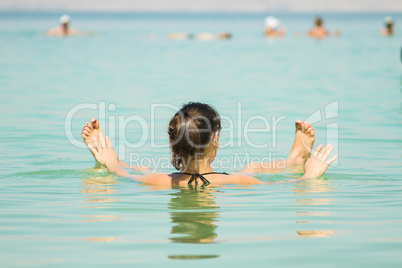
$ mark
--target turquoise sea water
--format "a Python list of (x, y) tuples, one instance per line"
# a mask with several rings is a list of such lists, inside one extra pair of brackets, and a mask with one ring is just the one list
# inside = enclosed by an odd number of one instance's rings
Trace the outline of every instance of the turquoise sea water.
[[(44, 37), (42, 31), (56, 25), (60, 14), (2, 13), (0, 17), (0, 259), (2, 267), (27, 266), (78, 266), (193, 267), (242, 267), (246, 265), (257, 267), (400, 267), (402, 263), (402, 166), (401, 101), (402, 83), (400, 53), (402, 41), (402, 16), (395, 13), (396, 35), (390, 38), (379, 36), (384, 14), (329, 14), (323, 17), (329, 30), (339, 29), (342, 35), (319, 41), (293, 34), (310, 28), (313, 15), (278, 15), (287, 29), (287, 37), (267, 41), (261, 35), (263, 14), (71, 14), (74, 28), (98, 32), (96, 36), (60, 38)], [(322, 178), (296, 183), (250, 186), (227, 185), (222, 187), (155, 189), (93, 169), (93, 158), (79, 143), (82, 126), (93, 117), (97, 117), (114, 142), (121, 158), (134, 162), (140, 157), (159, 170), (170, 172), (166, 127), (174, 112), (172, 107), (190, 101), (199, 101), (213, 104), (225, 118), (221, 141), (225, 146), (218, 151), (216, 171), (239, 170), (245, 157), (272, 158), (286, 157), (293, 139), (295, 119), (307, 119), (315, 125), (318, 144), (330, 142), (336, 145), (339, 159)], [(234, 39), (227, 41), (172, 41), (165, 38), (168, 32), (214, 32), (231, 31)], [(243, 131), (249, 119), (256, 118), (250, 124), (253, 128), (264, 127), (261, 117), (265, 117), (271, 129), (249, 135), (247, 144)], [(259, 179), (267, 181), (287, 180), (299, 174), (258, 174)], [(255, 144), (269, 143), (267, 148), (256, 148)]]

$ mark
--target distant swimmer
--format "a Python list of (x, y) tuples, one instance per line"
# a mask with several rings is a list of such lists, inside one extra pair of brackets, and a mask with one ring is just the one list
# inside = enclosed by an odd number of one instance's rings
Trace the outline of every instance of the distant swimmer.
[(218, 33), (218, 38), (221, 39), (230, 39), (232, 38), (232, 34), (229, 32), (222, 32)]
[(381, 30), (382, 35), (390, 36), (394, 35), (394, 23), (392, 18), (388, 16), (384, 19), (385, 27), (382, 31)]
[(280, 21), (280, 20), (274, 17), (270, 16), (268, 16), (265, 20), (265, 30), (264, 32), (266, 37), (277, 37), (284, 36), (285, 34), (285, 29), (283, 28), (279, 28), (281, 22)]
[(59, 18), (60, 23), (60, 26), (58, 27), (53, 28), (45, 32), (45, 35), (50, 36), (63, 36), (80, 35), (84, 35), (85, 33), (69, 27), (71, 22), (71, 17), (68, 15), (64, 15)]
[(208, 41), (218, 39), (230, 39), (233, 35), (229, 32), (222, 32), (217, 34), (211, 33), (200, 33), (196, 34), (182, 33), (169, 33), (167, 36), (168, 39), (173, 40), (188, 40), (192, 39), (202, 41)]
[[(316, 17), (314, 23), (315, 24), (314, 28), (310, 29), (307, 33), (308, 36), (317, 38), (321, 38), (329, 36), (329, 31), (326, 30), (323, 26), (323, 19), (320, 17)], [(339, 34), (340, 36), (340, 33)]]
[(173, 40), (188, 40), (193, 38), (193, 35), (188, 33), (169, 33), (167, 36), (168, 39)]
[(342, 34), (341, 33), (339, 30), (335, 30), (334, 33), (335, 36), (338, 37)]
[(194, 39), (202, 41), (208, 41), (216, 39), (216, 35), (212, 33), (199, 33), (194, 35)]
[(221, 32), (217, 34), (209, 33), (203, 33), (195, 34), (194, 37), (195, 40), (206, 41), (220, 39), (225, 39), (223, 40), (231, 39), (232, 35), (230, 32)]

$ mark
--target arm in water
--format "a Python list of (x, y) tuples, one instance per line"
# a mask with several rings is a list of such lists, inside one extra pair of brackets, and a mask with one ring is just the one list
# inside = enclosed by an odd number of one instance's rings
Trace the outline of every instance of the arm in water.
[[(159, 178), (160, 174), (151, 174), (143, 176), (139, 175), (131, 175), (121, 165), (117, 155), (114, 151), (109, 136), (104, 137), (102, 133), (99, 133), (99, 141), (94, 136), (94, 143), (89, 143), (88, 147), (96, 159), (99, 163), (106, 166), (109, 171), (119, 176), (121, 176), (141, 182), (146, 183), (157, 184), (165, 182), (163, 178)], [(324, 174), (329, 165), (337, 159), (337, 155), (327, 160), (333, 149), (333, 145), (329, 144), (324, 147), (319, 145), (308, 160), (305, 166), (305, 174), (300, 178), (292, 180), (288, 180), (287, 182), (291, 181), (297, 181), (319, 177)], [(264, 182), (260, 181), (253, 177), (242, 175), (236, 175), (232, 176), (228, 176), (232, 181), (224, 183), (254, 184), (267, 184)], [(286, 182), (286, 181), (275, 182), (278, 183)]]

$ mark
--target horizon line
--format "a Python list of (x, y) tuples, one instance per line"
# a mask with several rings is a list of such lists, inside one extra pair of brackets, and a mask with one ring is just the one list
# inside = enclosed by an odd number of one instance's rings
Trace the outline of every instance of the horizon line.
[(0, 7), (0, 12), (30, 13), (64, 13), (68, 12), (75, 13), (134, 13), (159, 14), (215, 14), (266, 14), (310, 14), (314, 13), (325, 14), (350, 14), (354, 13), (363, 14), (379, 14), (383, 13), (396, 14), (402, 15), (402, 11), (388, 10), (367, 10), (333, 11), (329, 10), (323, 11), (304, 11), (282, 10), (277, 10), (247, 11), (225, 10), (202, 10), (198, 11), (194, 10), (109, 10), (100, 10), (92, 9), (94, 10), (64, 9), (19, 9), (21, 8), (13, 9), (1, 9)]

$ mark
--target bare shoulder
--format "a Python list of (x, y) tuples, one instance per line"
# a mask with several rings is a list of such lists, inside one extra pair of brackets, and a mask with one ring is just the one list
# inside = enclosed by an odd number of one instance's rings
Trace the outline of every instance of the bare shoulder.
[(143, 176), (139, 179), (138, 180), (146, 184), (171, 184), (172, 180), (171, 181), (171, 176), (168, 175), (170, 174), (156, 173), (151, 173)]
[(60, 31), (59, 27), (56, 27), (52, 28), (46, 31), (49, 32), (56, 32)]
[(45, 33), (45, 35), (55, 35), (60, 34), (60, 32), (59, 28), (54, 28), (47, 30)]
[(265, 183), (253, 177), (245, 175), (233, 173), (234, 174), (230, 174), (230, 176), (231, 180), (235, 183), (244, 184), (261, 184)]
[(70, 28), (68, 32), (69, 32), (70, 35), (81, 35), (85, 33), (81, 31), (74, 28)]

